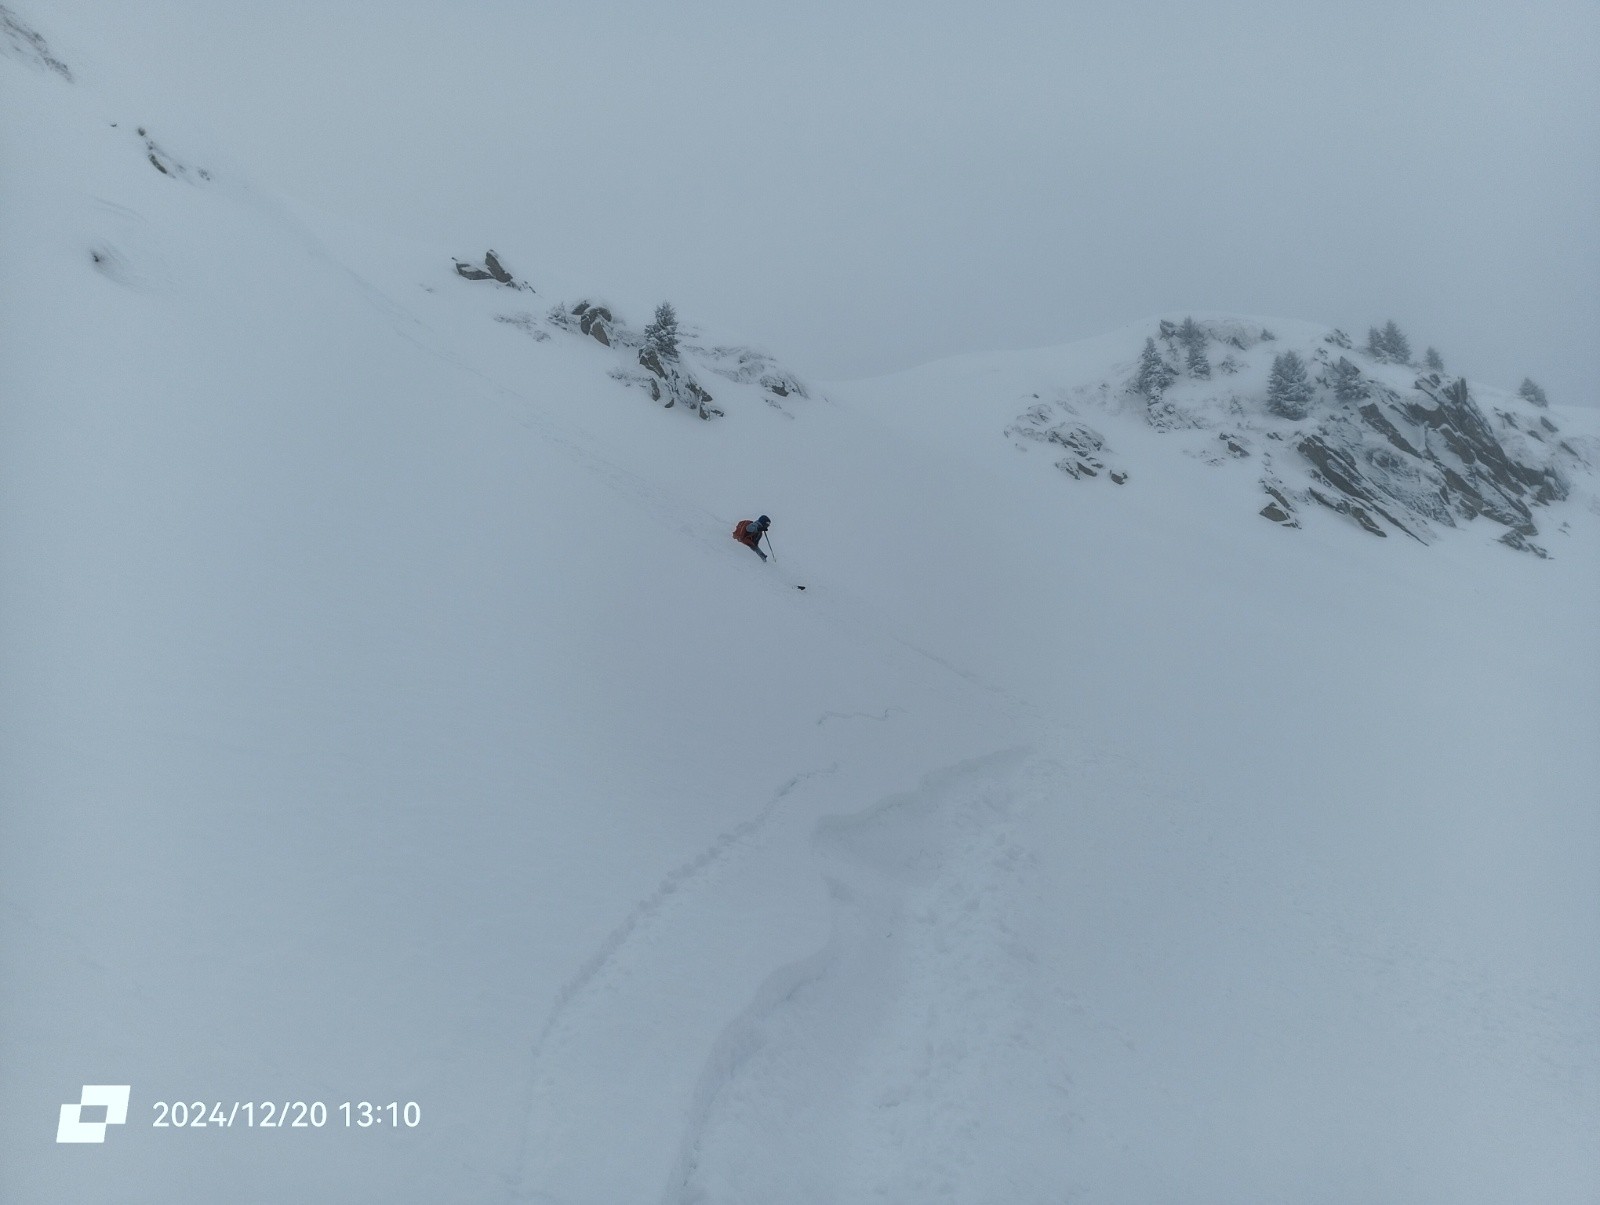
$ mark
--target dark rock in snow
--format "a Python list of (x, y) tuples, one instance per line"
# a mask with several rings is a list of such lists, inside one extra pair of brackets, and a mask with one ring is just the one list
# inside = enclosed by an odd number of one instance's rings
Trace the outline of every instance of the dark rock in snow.
[[(1005, 433), (1012, 438), (1056, 446), (1069, 453), (1055, 461), (1055, 467), (1077, 479), (1097, 477), (1107, 467), (1100, 455), (1107, 450), (1103, 436), (1085, 423), (1071, 419), (1053, 424), (1054, 412), (1050, 406), (1041, 404), (1032, 407)], [(1127, 479), (1127, 474), (1118, 470), (1111, 473), (1113, 481), (1121, 475), (1120, 485)]]
[(722, 346), (708, 347), (694, 345), (689, 348), (707, 369), (726, 379), (740, 383), (756, 383), (775, 398), (810, 398), (809, 390), (797, 377), (782, 368), (766, 353), (751, 348)]
[(494, 251), (490, 250), (486, 253), (483, 268), (458, 260), (454, 261), (456, 273), (466, 279), (474, 281), (491, 280), (506, 286), (532, 292), (531, 286), (517, 282), (510, 272), (505, 269)]
[(580, 315), (580, 330), (606, 346), (611, 346), (609, 327), (614, 320), (610, 311), (602, 306), (591, 306), (585, 303), (581, 311), (574, 311)]
[(1542, 559), (1548, 559), (1548, 552), (1543, 548), (1529, 541), (1526, 537), (1527, 533), (1517, 530), (1510, 530), (1500, 537), (1499, 542), (1516, 550), (1529, 552)]
[(515, 283), (510, 273), (504, 269), (493, 250), (486, 252), (485, 261), (486, 269), (491, 277), (500, 283), (510, 285)]
[[(190, 177), (191, 167), (166, 150), (151, 138), (146, 129), (141, 126), (137, 131), (138, 136), (143, 139), (147, 160), (155, 169), (165, 176), (191, 183), (195, 183)], [(210, 172), (204, 169), (194, 169), (194, 175), (203, 181), (208, 181), (212, 178)]]
[(1275, 486), (1268, 484), (1265, 489), (1272, 499), (1258, 513), (1272, 521), (1291, 528), (1298, 528), (1299, 524), (1295, 516), (1295, 508), (1286, 496)]
[(69, 82), (74, 78), (67, 65), (52, 54), (44, 37), (25, 24), (8, 7), (0, 6), (0, 48), (11, 56), (53, 72)]
[[(629, 387), (642, 389), (665, 408), (682, 408), (705, 420), (724, 415), (710, 391), (698, 381), (682, 352), (692, 351), (696, 357), (711, 356), (713, 370), (732, 376), (718, 365), (719, 358), (728, 355), (774, 368), (769, 359), (748, 349), (719, 349), (709, 352), (680, 343), (678, 355), (653, 343), (644, 332), (630, 326), (605, 305), (585, 299), (568, 308), (564, 304), (551, 309), (545, 317), (548, 325), (594, 340), (626, 360), (610, 368), (607, 375)], [(793, 391), (804, 395), (797, 382)], [(786, 382), (794, 379), (786, 374), (782, 374)]]
[(1301, 440), (1296, 448), (1315, 468), (1321, 479), (1338, 490), (1344, 497), (1331, 500), (1320, 492), (1313, 490), (1312, 495), (1318, 501), (1337, 511), (1352, 516), (1365, 529), (1374, 534), (1388, 535), (1371, 516), (1369, 511), (1381, 516), (1397, 529), (1417, 539), (1422, 539), (1391, 514), (1379, 501), (1380, 493), (1363, 475), (1354, 458), (1346, 449), (1332, 445), (1322, 435), (1310, 435)]
[(1380, 433), (1395, 447), (1406, 454), (1413, 457), (1421, 455), (1404, 437), (1392, 422), (1386, 418), (1376, 404), (1368, 403), (1359, 407), (1359, 413), (1369, 426)]

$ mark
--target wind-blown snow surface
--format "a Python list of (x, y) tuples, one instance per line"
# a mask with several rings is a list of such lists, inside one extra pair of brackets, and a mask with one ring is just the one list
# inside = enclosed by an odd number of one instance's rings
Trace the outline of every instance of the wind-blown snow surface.
[[(1230, 477), (1178, 455), (1121, 489), (1068, 482), (1001, 435), (1028, 358), (992, 357), (773, 405), (755, 385), (710, 379), (726, 418), (703, 423), (607, 376), (618, 358), (590, 338), (492, 318), (579, 300), (500, 247), (537, 296), (459, 279), (448, 260), (480, 249), (405, 247), (302, 217), (75, 83), (4, 60), (6, 97), (3, 259), (0, 449), (5, 775), (0, 886), (3, 1197), (18, 1201), (748, 1202), (1591, 1201), (1600, 1195), (1600, 858), (1596, 516), (1576, 503), (1550, 563), (1476, 540), (1374, 541), (1332, 516), (1291, 533), (1239, 510)], [(154, 1128), (155, 1102), (325, 1101), (323, 1128)], [(132, 1113), (102, 1146), (54, 1144), (57, 1110), (87, 1083), (131, 1083)], [(339, 1102), (419, 1102), (417, 1128), (347, 1128)], [(770, 512), (780, 565), (762, 565), (727, 537), (735, 519)], [(1004, 406), (975, 409), (973, 379), (1006, 376)]]

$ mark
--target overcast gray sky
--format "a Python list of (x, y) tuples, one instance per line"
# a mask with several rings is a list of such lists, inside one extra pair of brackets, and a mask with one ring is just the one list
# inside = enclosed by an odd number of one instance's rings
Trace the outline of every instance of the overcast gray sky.
[(873, 374), (960, 352), (1044, 344), (1090, 335), (1158, 311), (1223, 310), (1324, 321), (1354, 333), (1394, 316), (1418, 349), (1435, 344), (1451, 368), (1508, 388), (1530, 374), (1559, 402), (1600, 403), (1600, 0), (1291, 3), (1275, 0), (909, 3), (825, 0), (775, 7), (743, 1), (275, 0), (221, 5), (212, 0), (12, 0), (68, 53), (77, 41), (97, 79), (150, 108), (147, 120), (202, 121), (265, 181), (310, 202), (472, 253), (494, 244), (538, 283), (540, 257), (602, 291), (673, 299), (685, 317), (762, 343), (819, 378)]

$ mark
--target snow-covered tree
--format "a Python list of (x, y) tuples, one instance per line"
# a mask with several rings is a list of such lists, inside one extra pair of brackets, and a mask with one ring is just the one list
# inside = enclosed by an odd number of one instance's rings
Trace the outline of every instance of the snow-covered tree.
[(676, 360), (678, 356), (678, 328), (675, 310), (669, 302), (663, 302), (656, 308), (654, 321), (645, 328), (645, 336), (648, 347), (664, 360)]
[(1199, 348), (1203, 352), (1207, 337), (1192, 317), (1186, 317), (1178, 329), (1177, 337), (1185, 346), (1191, 349)]
[(1407, 338), (1394, 320), (1390, 318), (1382, 328), (1369, 328), (1366, 352), (1374, 358), (1387, 363), (1407, 364), (1411, 362), (1411, 348)]
[(1408, 365), (1411, 361), (1411, 350), (1408, 339), (1402, 332), (1394, 320), (1390, 319), (1386, 323), (1382, 333), (1384, 345), (1391, 360), (1396, 363)]
[(1352, 402), (1362, 400), (1368, 396), (1368, 390), (1358, 366), (1342, 355), (1332, 368), (1331, 375), (1331, 383), (1336, 398), (1342, 402)]
[(1205, 354), (1203, 343), (1197, 344), (1193, 343), (1189, 344), (1186, 361), (1187, 371), (1196, 378), (1211, 378), (1211, 366)]
[(1425, 366), (1431, 371), (1441, 373), (1445, 372), (1445, 366), (1439, 352), (1431, 346), (1426, 349), (1424, 360)]
[(1271, 411), (1285, 418), (1300, 419), (1306, 415), (1313, 392), (1304, 361), (1295, 351), (1291, 350), (1274, 357), (1268, 388), (1267, 405)]
[(1173, 370), (1166, 363), (1156, 345), (1154, 338), (1147, 338), (1141, 357), (1135, 384), (1137, 391), (1151, 401), (1157, 400), (1175, 378)]
[(1545, 391), (1529, 377), (1524, 379), (1518, 391), (1519, 396), (1539, 407), (1543, 408), (1548, 407), (1549, 403)]

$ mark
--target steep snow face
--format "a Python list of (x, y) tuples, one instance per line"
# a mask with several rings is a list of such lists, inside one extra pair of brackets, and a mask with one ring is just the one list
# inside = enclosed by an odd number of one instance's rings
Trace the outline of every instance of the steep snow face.
[[(1121, 486), (1161, 467), (1131, 465), (1120, 432), (1131, 423), (1169, 437), (1161, 443), (1217, 466), (1243, 464), (1257, 482), (1259, 514), (1286, 527), (1299, 527), (1302, 507), (1314, 503), (1343, 515), (1372, 535), (1402, 534), (1429, 545), (1447, 528), (1489, 529), (1503, 544), (1546, 556), (1540, 521), (1559, 530), (1566, 515), (1546, 509), (1577, 491), (1591, 508), (1600, 453), (1584, 412), (1556, 414), (1525, 399), (1355, 349), (1345, 333), (1302, 323), (1204, 315), (1131, 327), (1115, 336), (1028, 357), (1055, 363), (1009, 403), (1018, 409), (1003, 430), (1019, 447), (1044, 446), (1062, 472), (1075, 479), (1103, 477)], [(967, 403), (984, 409), (1005, 404), (980, 377)], [(931, 389), (968, 387), (960, 371)]]
[[(1139, 331), (1048, 352), (989, 356), (817, 392), (770, 356), (680, 328), (681, 394), (640, 358), (651, 299), (609, 299), (526, 260), (513, 230), (493, 250), (411, 245), (306, 212), (34, 57), (5, 57), (0, 177), (0, 374), (0, 734), (0, 1138), (7, 1200), (514, 1202), (1347, 1200), (1592, 1202), (1599, 1194), (1600, 968), (1596, 516), (1573, 494), (1546, 504), (1548, 563), (1479, 540), (1375, 541), (1326, 508), (1303, 509), (1297, 533), (1257, 519), (1262, 485), (1204, 424), (1152, 422), (1148, 400), (1111, 396), (1139, 371)], [(1035, 406), (1073, 405), (1092, 436), (1069, 450), (1106, 468), (1075, 484), (1005, 430)], [(130, 1084), (130, 1116), (98, 1145), (55, 1145), (58, 1112), (89, 1084)], [(771, 513), (777, 562), (764, 564), (728, 538), (736, 520)], [(321, 1125), (263, 1127), (266, 1103), (323, 1103)], [(417, 1104), (418, 1124), (360, 1126), (359, 1102)], [(1203, 409), (1217, 379), (1170, 382), (1162, 401)], [(1314, 351), (1322, 332), (1273, 322), (1278, 344)], [(1271, 343), (1234, 349), (1266, 385)], [(185, 1103), (190, 1125), (157, 1127), (159, 1104)]]

